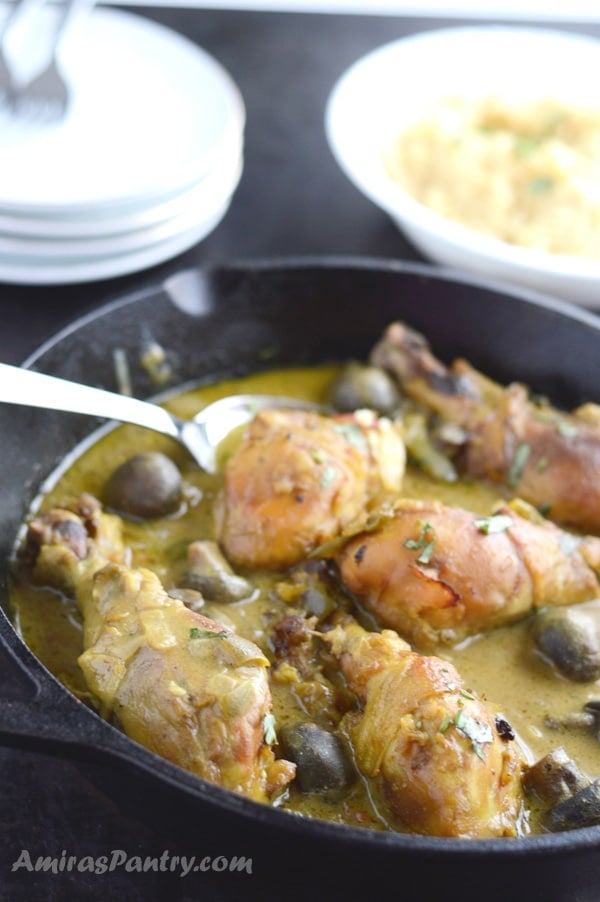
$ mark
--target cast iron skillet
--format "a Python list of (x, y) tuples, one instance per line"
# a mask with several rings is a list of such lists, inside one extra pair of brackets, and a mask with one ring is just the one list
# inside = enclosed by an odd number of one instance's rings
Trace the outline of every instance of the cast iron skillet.
[[(112, 352), (119, 347), (127, 352), (136, 396), (147, 397), (156, 392), (138, 361), (147, 340), (154, 339), (170, 353), (176, 385), (264, 368), (267, 351), (270, 367), (363, 357), (390, 321), (400, 317), (426, 334), (438, 356), (447, 361), (460, 354), (503, 383), (518, 377), (560, 405), (573, 406), (586, 400), (599, 401), (600, 321), (590, 314), (557, 302), (420, 265), (365, 259), (302, 260), (235, 264), (181, 272), (159, 286), (112, 303), (73, 324), (43, 346), (25, 365), (54, 375), (117, 390)], [(45, 669), (19, 638), (8, 617), (8, 563), (18, 526), (45, 476), (97, 425), (87, 417), (0, 405), (0, 558), (3, 562), (0, 580), (0, 639), (23, 677), (31, 684), (30, 698), (24, 702), (6, 692), (0, 702), (0, 742), (77, 757), (117, 759), (119, 766), (147, 774), (151, 786), (197, 814), (196, 829), (223, 827), (271, 854), (268, 898), (356, 899), (392, 883), (397, 899), (430, 898), (435, 891), (447, 899), (563, 899), (596, 901), (600, 896), (600, 828), (514, 840), (461, 841), (381, 833), (307, 820), (243, 799), (200, 780), (157, 757), (126, 738), (68, 693)]]

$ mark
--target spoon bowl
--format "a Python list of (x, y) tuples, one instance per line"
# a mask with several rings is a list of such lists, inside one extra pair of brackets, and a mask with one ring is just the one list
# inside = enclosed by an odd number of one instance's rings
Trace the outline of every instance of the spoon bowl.
[(206, 406), (191, 421), (182, 420), (156, 404), (11, 365), (0, 363), (0, 402), (75, 413), (99, 417), (140, 426), (172, 437), (183, 445), (202, 469), (209, 473), (216, 473), (216, 450), (221, 441), (235, 428), (252, 419), (258, 411), (266, 408), (317, 410), (317, 405), (294, 398), (259, 394), (231, 395), (218, 400)]
[(227, 396), (206, 406), (191, 421), (183, 421), (173, 417), (180, 431), (177, 437), (185, 446), (200, 466), (207, 472), (212, 473), (216, 472), (216, 449), (230, 432), (252, 419), (259, 410), (268, 409), (296, 409), (316, 411), (320, 409), (316, 404), (288, 397), (258, 394), (240, 394)]

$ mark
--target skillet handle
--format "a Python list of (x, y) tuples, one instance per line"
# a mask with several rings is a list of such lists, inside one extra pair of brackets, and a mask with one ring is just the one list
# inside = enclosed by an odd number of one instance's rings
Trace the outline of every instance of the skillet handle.
[(131, 744), (124, 735), (103, 720), (64, 688), (37, 660), (25, 647), (20, 647), (0, 628), (0, 746), (44, 752), (85, 760), (104, 758), (108, 755), (126, 758), (131, 755)]

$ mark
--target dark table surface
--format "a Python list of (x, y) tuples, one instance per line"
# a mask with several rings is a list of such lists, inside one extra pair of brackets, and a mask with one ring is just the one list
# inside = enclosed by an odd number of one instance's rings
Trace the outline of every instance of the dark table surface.
[[(419, 260), (419, 256), (388, 219), (355, 190), (337, 168), (327, 146), (323, 128), (324, 108), (331, 86), (348, 65), (373, 47), (411, 32), (450, 24), (443, 20), (310, 14), (136, 8), (131, 11), (163, 23), (201, 45), (227, 68), (242, 91), (247, 111), (244, 173), (229, 212), (216, 230), (197, 246), (167, 263), (127, 277), (81, 285), (38, 287), (0, 285), (0, 360), (17, 364), (66, 323), (105, 302), (156, 283), (181, 268), (200, 263), (295, 255), (358, 255)], [(263, 875), (270, 869), (268, 849), (253, 865), (264, 877), (235, 880), (227, 874), (181, 877), (162, 868), (142, 874), (120, 868), (102, 875), (67, 869), (66, 856), (97, 858), (122, 849), (138, 868), (135, 857), (168, 855), (163, 864), (177, 855), (204, 855), (212, 825), (196, 823), (194, 812), (167, 812), (164, 821), (152, 787), (133, 775), (115, 774), (116, 764), (79, 764), (31, 751), (0, 749), (0, 900), (125, 899), (284, 899), (290, 893), (278, 881), (270, 888)], [(32, 872), (23, 866), (12, 869), (24, 849), (33, 859), (47, 854), (63, 861), (60, 873)], [(20, 692), (6, 661), (0, 660), (1, 693)], [(600, 27), (579, 25), (572, 29), (600, 34)], [(398, 898), (412, 898), (406, 886), (402, 894), (399, 874)], [(327, 899), (316, 885), (314, 896)], [(235, 854), (248, 855), (246, 848), (237, 848)]]

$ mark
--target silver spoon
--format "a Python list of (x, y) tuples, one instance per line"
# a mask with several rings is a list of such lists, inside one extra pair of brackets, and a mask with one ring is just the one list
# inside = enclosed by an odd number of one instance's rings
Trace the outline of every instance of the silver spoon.
[(0, 363), (0, 402), (96, 416), (143, 427), (172, 437), (184, 446), (202, 469), (209, 473), (216, 472), (216, 447), (235, 428), (250, 420), (261, 408), (294, 408), (308, 410), (318, 409), (317, 405), (296, 399), (267, 395), (231, 395), (207, 405), (190, 421), (182, 420), (155, 404), (104, 390), (72, 382), (27, 369)]

